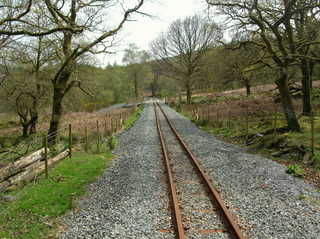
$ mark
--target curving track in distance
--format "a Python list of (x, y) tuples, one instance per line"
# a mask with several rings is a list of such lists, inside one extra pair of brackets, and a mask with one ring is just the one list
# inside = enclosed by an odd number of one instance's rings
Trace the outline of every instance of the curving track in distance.
[[(185, 232), (192, 227), (199, 227), (199, 225), (192, 225), (189, 227), (184, 225), (186, 220), (191, 216), (183, 209), (184, 205), (182, 204), (189, 198), (183, 198), (185, 194), (178, 191), (180, 187), (181, 192), (181, 182), (186, 181), (182, 176), (178, 174), (178, 170), (173, 170), (174, 164), (180, 164), (176, 167), (189, 167), (197, 176), (196, 182), (193, 184), (199, 184), (199, 186), (203, 187), (206, 192), (204, 193), (215, 208), (216, 214), (223, 218), (220, 220), (224, 222), (224, 228), (205, 230), (198, 230), (201, 231), (205, 231), (213, 234), (217, 232), (222, 232), (228, 234), (228, 238), (246, 239), (235, 220), (235, 216), (231, 214), (217, 191), (212, 184), (211, 181), (205, 171), (182, 138), (173, 126), (171, 122), (161, 106), (158, 104), (154, 104), (154, 108), (156, 119), (156, 123), (164, 160), (165, 167), (167, 172), (172, 206), (173, 210), (173, 216), (177, 238), (182, 239), (188, 238), (188, 232)], [(161, 127), (169, 127), (171, 132), (174, 136), (171, 135), (171, 139), (175, 138), (175, 143), (171, 142), (170, 144), (180, 145), (181, 154), (177, 154), (169, 152), (167, 142), (170, 135), (165, 135), (164, 131)], [(191, 166), (186, 165), (186, 160), (182, 161), (183, 155), (187, 157)], [(160, 117), (164, 117), (164, 119), (160, 124)], [(158, 114), (159, 109), (162, 116)]]

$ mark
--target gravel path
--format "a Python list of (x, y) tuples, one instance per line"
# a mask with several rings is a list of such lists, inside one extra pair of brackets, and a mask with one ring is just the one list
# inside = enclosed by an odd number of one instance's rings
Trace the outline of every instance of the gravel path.
[[(164, 107), (175, 126), (203, 165), (214, 182), (234, 214), (238, 215), (241, 226), (246, 229), (249, 238), (260, 239), (320, 239), (320, 193), (313, 187), (305, 183), (301, 179), (295, 178), (285, 173), (285, 167), (267, 159), (258, 156), (246, 154), (241, 148), (221, 142), (211, 135), (200, 130), (189, 121), (168, 107)], [(120, 142), (115, 153), (119, 156), (99, 180), (89, 186), (87, 197), (79, 201), (80, 212), (71, 212), (64, 218), (68, 229), (60, 238), (117, 238), (121, 239), (130, 238), (142, 239), (147, 238), (175, 238), (172, 232), (164, 232), (171, 228), (171, 218), (168, 208), (168, 200), (167, 187), (155, 123), (153, 105), (146, 105), (144, 112), (133, 128), (123, 133), (119, 137)]]
[(106, 108), (101, 109), (97, 112), (101, 112), (105, 113), (113, 110), (116, 109), (122, 108), (125, 104), (121, 103), (123, 104), (117, 104), (110, 106)]

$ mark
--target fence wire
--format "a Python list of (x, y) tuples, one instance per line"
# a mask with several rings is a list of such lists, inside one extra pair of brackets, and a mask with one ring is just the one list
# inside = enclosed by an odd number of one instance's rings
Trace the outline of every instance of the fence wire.
[[(0, 155), (0, 160), (4, 160), (8, 162), (13, 162), (38, 150), (44, 147), (44, 141), (50, 142), (53, 141), (60, 147), (51, 148), (50, 156), (54, 156), (64, 149), (69, 148), (73, 145), (83, 148), (94, 147), (91, 145), (95, 145), (96, 151), (99, 151), (99, 147), (105, 147), (104, 144), (107, 144), (107, 140), (102, 139), (107, 138), (118, 132), (121, 128), (124, 121), (128, 119), (136, 110), (136, 108), (129, 108), (120, 113), (114, 114), (109, 112), (102, 117), (94, 117), (94, 118), (85, 120), (84, 124), (80, 125), (71, 124), (70, 125), (64, 125), (56, 131), (46, 135), (43, 135), (43, 133), (35, 134), (18, 144), (4, 150)], [(71, 131), (69, 133), (69, 126)]]

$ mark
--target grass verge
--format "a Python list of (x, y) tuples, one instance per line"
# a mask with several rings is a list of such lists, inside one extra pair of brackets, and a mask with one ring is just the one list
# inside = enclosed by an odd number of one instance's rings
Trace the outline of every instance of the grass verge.
[(144, 106), (142, 103), (141, 105), (137, 107), (136, 111), (126, 120), (124, 121), (123, 126), (124, 124), (124, 129), (128, 129), (132, 127), (134, 124), (139, 118), (144, 108)]
[(9, 239), (13, 238), (18, 239), (30, 239), (53, 238), (59, 226), (57, 222), (57, 218), (73, 207), (72, 199), (84, 194), (86, 185), (94, 181), (100, 175), (101, 175), (109, 163), (112, 156), (110, 153), (98, 154), (89, 154), (77, 152), (72, 159), (67, 158), (60, 162), (55, 168), (51, 169), (49, 179), (45, 179), (44, 176), (40, 176), (36, 181), (25, 186), (23, 188), (12, 193), (10, 195), (14, 197), (14, 201), (10, 202), (0, 201), (0, 239)]

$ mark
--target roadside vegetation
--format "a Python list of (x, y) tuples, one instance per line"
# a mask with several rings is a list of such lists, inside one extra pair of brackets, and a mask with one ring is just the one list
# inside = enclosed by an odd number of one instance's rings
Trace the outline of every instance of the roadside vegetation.
[[(318, 95), (314, 99), (313, 125), (313, 130), (310, 116), (298, 115), (298, 121), (301, 127), (301, 132), (293, 132), (288, 129), (284, 116), (278, 103), (273, 100), (277, 98), (274, 92), (269, 92), (269, 87), (262, 87), (248, 97), (245, 96), (245, 89), (240, 89), (230, 93), (229, 91), (212, 94), (200, 94), (194, 97), (192, 105), (186, 105), (183, 97), (180, 105), (178, 100), (172, 100), (170, 104), (183, 114), (188, 117), (201, 128), (221, 139), (227, 142), (237, 144), (246, 147), (249, 152), (259, 154), (270, 158), (288, 167), (287, 173), (304, 178), (316, 186), (320, 187), (320, 146), (318, 142), (320, 141), (320, 111), (317, 104)], [(298, 96), (292, 103), (297, 111), (301, 110), (302, 105)]]
[[(15, 239), (21, 238), (22, 239), (28, 238), (32, 239), (49, 238), (55, 238), (63, 228), (63, 224), (59, 221), (59, 217), (64, 214), (69, 210), (75, 210), (77, 207), (76, 200), (86, 192), (86, 185), (96, 180), (106, 169), (113, 157), (111, 151), (116, 147), (117, 141), (114, 135), (105, 137), (102, 135), (98, 137), (92, 133), (87, 144), (84, 143), (81, 133), (73, 136), (73, 154), (72, 158), (66, 158), (61, 161), (53, 168), (49, 170), (49, 178), (47, 179), (44, 175), (40, 175), (30, 182), (13, 187), (8, 188), (6, 192), (0, 194), (0, 238)], [(143, 109), (143, 105), (139, 105), (127, 119), (123, 121), (118, 130), (130, 128), (139, 117)], [(61, 141), (67, 143), (62, 136)], [(26, 141), (19, 141), (20, 145)], [(6, 161), (1, 160), (3, 164)], [(62, 143), (55, 145), (56, 147)]]
[(50, 176), (48, 180), (42, 175), (29, 184), (9, 194), (2, 195), (0, 203), (0, 238), (20, 239), (31, 238), (29, 239), (52, 238), (59, 230), (60, 224), (58, 218), (69, 210), (76, 208), (76, 199), (85, 193), (86, 185), (96, 180), (98, 176), (102, 174), (112, 158), (112, 155), (108, 152), (97, 154), (77, 152), (72, 158), (66, 158), (50, 171)]
[(134, 113), (126, 120), (125, 119), (123, 126), (124, 124), (124, 129), (128, 129), (132, 127), (134, 124), (139, 118), (142, 112), (143, 112), (144, 106), (142, 103), (141, 105), (139, 105)]

